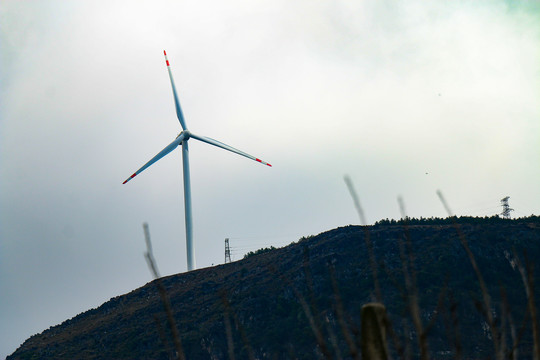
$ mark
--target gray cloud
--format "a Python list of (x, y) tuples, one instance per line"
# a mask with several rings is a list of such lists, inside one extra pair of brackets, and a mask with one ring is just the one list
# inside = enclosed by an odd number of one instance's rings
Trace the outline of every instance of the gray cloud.
[(457, 213), (483, 216), (499, 213), (498, 200), (507, 195), (518, 216), (538, 214), (540, 201), (540, 125), (538, 8), (532, 3), (509, 5), (504, 2), (419, 2), (308, 2), (261, 1), (225, 3), (210, 1), (185, 4), (174, 2), (82, 2), (4, 1), (0, 7), (0, 96), (0, 315), (2, 322), (1, 356), (12, 352), (25, 338), (151, 280), (145, 264), (142, 222), (149, 222), (156, 256), (162, 275), (185, 271), (185, 255), (180, 152), (173, 152), (125, 186), (122, 181), (171, 141), (180, 130), (161, 51), (167, 48), (189, 128), (196, 133), (209, 136), (270, 161), (271, 169), (207, 145), (191, 142), (192, 181), (197, 264), (202, 267), (223, 261), (223, 239), (229, 236), (238, 260), (246, 250), (288, 242), (358, 220), (342, 176), (347, 172), (353, 179), (369, 222), (400, 216), (396, 196), (403, 195), (410, 216), (445, 216), (434, 190), (441, 188)]

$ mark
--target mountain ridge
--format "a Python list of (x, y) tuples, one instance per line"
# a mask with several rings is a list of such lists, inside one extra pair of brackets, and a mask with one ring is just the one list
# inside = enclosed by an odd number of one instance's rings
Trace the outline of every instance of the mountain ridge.
[[(472, 268), (461, 243), (455, 225), (463, 232), (483, 274), (492, 296), (495, 312), (504, 302), (500, 294), (500, 286), (504, 287), (515, 319), (522, 319), (527, 312), (525, 291), (519, 274), (511, 265), (512, 258), (526, 249), (530, 259), (540, 259), (540, 217), (513, 220), (490, 218), (408, 219), (396, 222), (385, 220), (370, 226), (345, 226), (313, 236), (305, 237), (286, 247), (254, 254), (236, 262), (160, 278), (170, 299), (186, 358), (228, 359), (232, 348), (236, 358), (304, 358), (323, 357), (329, 353), (334, 357), (352, 358), (351, 350), (344, 338), (343, 322), (354, 340), (358, 340), (360, 306), (377, 298), (365, 238), (371, 242), (376, 259), (382, 298), (398, 337), (403, 344), (392, 350), (394, 354), (417, 354), (413, 340), (406, 338), (402, 323), (412, 327), (407, 311), (408, 296), (403, 284), (403, 263), (411, 260), (417, 279), (422, 321), (427, 324), (436, 318), (428, 337), (432, 358), (453, 358), (460, 347), (467, 358), (490, 356), (494, 350), (484, 325), (485, 319), (477, 308), (482, 295)], [(97, 308), (89, 310), (29, 338), (7, 360), (60, 358), (97, 359), (105, 358), (128, 359), (135, 358), (168, 359), (174, 356), (171, 336), (155, 280), (126, 294), (114, 297)], [(323, 345), (316, 340), (302, 303), (308, 304), (313, 314), (313, 321), (325, 336)], [(461, 339), (452, 338), (448, 318), (458, 314), (458, 327), (464, 335)], [(524, 335), (519, 348), (522, 354), (532, 351), (532, 338)], [(413, 251), (403, 258), (403, 250), (408, 243)], [(338, 306), (343, 307), (344, 315), (339, 315)], [(227, 331), (227, 320), (233, 326)], [(528, 324), (523, 333), (530, 333)], [(535, 289), (537, 302), (540, 297)]]

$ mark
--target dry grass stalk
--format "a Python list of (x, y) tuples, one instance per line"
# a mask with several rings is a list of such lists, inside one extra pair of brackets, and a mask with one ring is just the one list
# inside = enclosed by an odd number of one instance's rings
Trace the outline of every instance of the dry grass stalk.
[[(250, 344), (246, 331), (239, 319), (237, 315), (233, 310), (228, 299), (225, 291), (223, 291), (221, 299), (225, 309), (226, 317), (232, 315), (234, 321), (237, 329), (239, 330), (242, 340), (247, 352), (248, 357), (250, 360), (254, 360), (256, 359), (254, 351)], [(227, 334), (228, 339), (227, 339), (229, 347), (229, 355), (231, 350), (234, 350), (233, 346), (232, 332), (232, 328), (229, 335)], [(234, 359), (234, 353), (233, 356), (231, 359)], [(229, 328), (231, 328), (230, 323), (229, 324)]]
[(505, 289), (502, 287), (500, 288), (501, 298), (501, 319), (500, 323), (501, 333), (501, 353), (506, 354), (508, 358), (513, 359), (514, 355), (513, 348), (507, 350), (507, 345), (506, 341), (507, 335), (507, 323), (510, 328), (511, 335), (514, 344), (515, 338), (515, 332), (511, 330), (513, 329), (512, 323), (510, 319), (510, 308), (508, 303)]
[[(374, 253), (373, 244), (370, 237), (370, 233), (368, 228), (366, 219), (357, 194), (351, 179), (348, 175), (344, 175), (344, 180), (347, 186), (358, 214), (362, 226), (364, 231), (364, 239), (368, 253), (369, 261), (373, 279), (375, 291), (375, 300), (380, 303), (383, 302), (378, 275), (378, 265)], [(393, 330), (391, 322), (387, 315), (387, 329), (391, 338), (398, 355), (402, 357), (406, 357), (407, 347), (406, 343), (405, 349), (401, 344), (397, 335)]]
[(336, 311), (338, 322), (340, 326), (342, 333), (348, 346), (350, 355), (352, 359), (359, 359), (359, 355), (358, 348), (350, 333), (346, 322), (344, 309), (336, 278), (334, 265), (329, 264), (329, 270), (333, 289), (336, 306)]
[(310, 307), (308, 303), (304, 297), (289, 280), (282, 274), (277, 272), (277, 270), (272, 266), (270, 266), (270, 270), (274, 273), (278, 273), (278, 275), (282, 280), (285, 284), (289, 286), (295, 295), (308, 321), (310, 328), (314, 335), (320, 350), (325, 359), (332, 359), (332, 357), (325, 340), (322, 331), (321, 327), (319, 327), (317, 323)]
[(230, 360), (235, 360), (234, 349), (234, 342), (232, 336), (232, 329), (230, 319), (229, 309), (230, 305), (228, 303), (225, 292), (222, 292), (221, 297), (225, 310), (224, 311), (224, 323), (226, 332), (227, 342), (228, 355)]
[(361, 225), (363, 226), (365, 236), (364, 238), (368, 252), (369, 259), (374, 283), (375, 291), (375, 297), (377, 302), (382, 302), (382, 295), (378, 278), (378, 269), (376, 259), (374, 253), (373, 244), (371, 240), (369, 231), (367, 227), (367, 222), (362, 208), (360, 204), (359, 198), (354, 188), (352, 181), (348, 175), (344, 175), (344, 180), (347, 186), (359, 216)]
[(341, 349), (340, 351), (338, 339), (332, 327), (328, 318), (326, 318), (326, 322), (328, 325), (327, 330), (328, 328), (328, 333), (330, 342), (335, 352), (335, 359), (338, 360), (342, 360)]
[(310, 309), (314, 315), (314, 320), (316, 325), (318, 329), (323, 329), (322, 322), (320, 317), (322, 315), (317, 306), (314, 294), (314, 286), (313, 279), (310, 266), (310, 259), (309, 248), (306, 246), (304, 246), (303, 251), (303, 266), (307, 287), (310, 305)]
[(175, 357), (174, 353), (171, 347), (170, 346), (168, 338), (165, 331), (162, 326), (160, 318), (156, 315), (154, 315), (153, 318), (161, 341), (165, 349), (169, 349), (168, 354), (169, 352), (169, 357), (170, 359), (174, 359)]
[(167, 292), (160, 278), (155, 260), (153, 256), (148, 224), (144, 222), (143, 226), (147, 248), (147, 252), (145, 254), (145, 258), (152, 273), (166, 313), (168, 324), (172, 334), (174, 346), (175, 346), (177, 359), (184, 360), (185, 357), (179, 333), (177, 329), (170, 302)]
[(494, 319), (491, 309), (491, 298), (482, 275), (480, 271), (473, 253), (468, 246), (468, 242), (449, 206), (440, 190), (436, 192), (449, 216), (454, 219), (453, 223), (461, 243), (466, 252), (477, 278), (482, 294), (484, 310), (483, 312), (490, 329), (491, 334), (494, 347), (494, 350), (496, 359), (501, 360), (504, 358), (504, 354), (501, 350), (499, 332)]
[(518, 256), (514, 256), (519, 271), (524, 285), (527, 297), (527, 304), (528, 312), (531, 318), (531, 324), (533, 336), (533, 343), (534, 347), (533, 354), (533, 360), (540, 360), (540, 347), (539, 330), (538, 326), (535, 302), (534, 297), (534, 285), (533, 270), (532, 265), (528, 264), (526, 253), (525, 255), (526, 266), (523, 265)]
[(450, 337), (454, 345), (455, 351), (455, 359), (458, 360), (462, 359), (462, 352), (461, 337), (459, 329), (459, 318), (457, 314), (457, 304), (453, 298), (452, 294), (449, 295), (450, 305), (449, 309), (450, 317), (450, 326), (452, 333)]
[(398, 197), (405, 235), (405, 239), (407, 244), (407, 254), (402, 240), (399, 241), (400, 254), (406, 289), (407, 301), (417, 336), (417, 340), (420, 351), (421, 359), (424, 360), (429, 360), (429, 355), (426, 336), (421, 319), (418, 298), (418, 292), (416, 278), (416, 272), (414, 266), (414, 254), (412, 250), (412, 244), (407, 223), (407, 217), (404, 203), (401, 197)]

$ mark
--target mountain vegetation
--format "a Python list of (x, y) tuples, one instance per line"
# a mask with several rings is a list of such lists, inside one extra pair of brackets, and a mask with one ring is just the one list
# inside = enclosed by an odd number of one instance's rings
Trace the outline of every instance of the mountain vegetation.
[[(469, 359), (504, 358), (533, 358), (538, 349), (538, 323), (536, 312), (540, 297), (536, 283), (540, 253), (540, 217), (532, 216), (519, 219), (457, 217), (424, 219), (382, 220), (371, 226), (347, 226), (304, 238), (283, 248), (268, 248), (251, 253), (240, 261), (161, 278), (129, 293), (111, 299), (99, 307), (85, 312), (26, 340), (8, 359), (244, 359), (360, 359), (361, 309), (364, 304), (376, 301), (385, 305), (387, 313), (387, 340), (392, 358)], [(177, 345), (158, 286), (165, 288), (178, 336)]]

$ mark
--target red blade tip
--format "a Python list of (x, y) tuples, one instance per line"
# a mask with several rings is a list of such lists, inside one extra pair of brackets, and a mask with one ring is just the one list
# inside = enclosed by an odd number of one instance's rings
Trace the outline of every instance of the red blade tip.
[(271, 167), (272, 165), (261, 160), (257, 158), (255, 160), (258, 162), (262, 163)]
[(169, 68), (170, 65), (167, 57), (166, 51), (164, 49), (164, 54), (166, 62), (166, 64)]
[(123, 184), (127, 184), (126, 183), (137, 175), (137, 173), (135, 173), (132, 175), (127, 179), (123, 182)]

